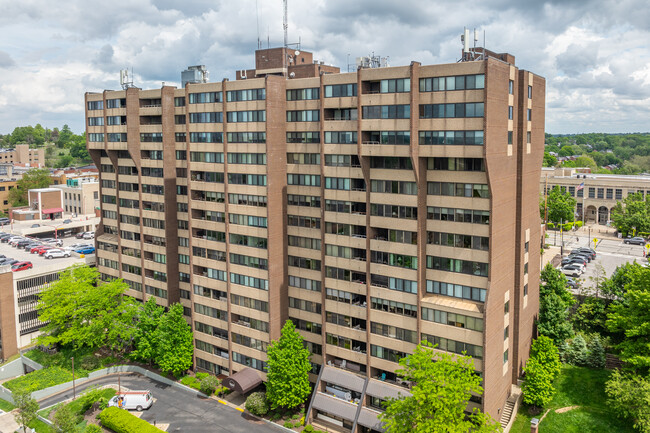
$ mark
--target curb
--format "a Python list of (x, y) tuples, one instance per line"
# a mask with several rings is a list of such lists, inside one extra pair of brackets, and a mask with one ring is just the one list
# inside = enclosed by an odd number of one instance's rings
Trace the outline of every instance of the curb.
[[(284, 431), (286, 432), (297, 433), (295, 430), (287, 428), (275, 422), (265, 419), (246, 411), (240, 407), (216, 397), (214, 399), (220, 403), (226, 406), (234, 409), (258, 421), (262, 421), (269, 425)], [(211, 396), (207, 398), (212, 398)]]

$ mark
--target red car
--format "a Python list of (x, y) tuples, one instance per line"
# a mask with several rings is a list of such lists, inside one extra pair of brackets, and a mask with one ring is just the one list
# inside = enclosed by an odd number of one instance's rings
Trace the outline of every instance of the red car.
[(44, 247), (44, 245), (38, 245), (31, 248), (30, 251), (31, 255), (32, 254), (40, 252), (38, 251), (39, 249)]
[(41, 256), (47, 251), (51, 249), (54, 249), (54, 247), (44, 246), (37, 250), (37, 253)]
[(14, 264), (11, 268), (12, 272), (14, 272), (21, 271), (33, 268), (33, 267), (32, 263), (28, 261), (23, 261), (25, 262), (19, 262)]

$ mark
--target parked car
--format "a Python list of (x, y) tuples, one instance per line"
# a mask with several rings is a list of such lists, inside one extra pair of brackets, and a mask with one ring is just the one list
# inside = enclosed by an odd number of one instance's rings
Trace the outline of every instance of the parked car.
[(40, 256), (44, 255), (45, 252), (51, 249), (54, 249), (54, 247), (48, 246), (43, 246), (37, 251)]
[(24, 248), (27, 251), (31, 251), (31, 249), (35, 246), (40, 246), (41, 244), (37, 242), (32, 241), (25, 245)]
[(77, 233), (75, 237), (78, 239), (82, 239), (85, 233), (88, 233), (86, 232), (81, 232)]
[(59, 247), (63, 246), (63, 241), (60, 239), (52, 239), (50, 240), (44, 240), (44, 243), (51, 245), (54, 245)]
[(581, 254), (571, 254), (566, 258), (571, 259), (573, 259), (578, 260), (584, 263), (585, 265), (589, 263), (589, 257), (586, 256)]
[(16, 236), (11, 238), (10, 237), (9, 243), (10, 245), (15, 247), (18, 242), (25, 240), (25, 238), (21, 236)]
[(26, 239), (16, 242), (15, 247), (18, 249), (22, 248), (23, 250), (24, 248), (24, 247), (32, 242), (31, 240)]
[(589, 263), (592, 259), (592, 255), (591, 254), (587, 252), (583, 252), (579, 250), (572, 250), (570, 254), (570, 256), (580, 256), (584, 257)]
[(5, 217), (1, 218), (0, 219), (0, 226), (2, 226), (10, 223), (10, 219)]
[(30, 249), (30, 253), (33, 254), (38, 253), (38, 250), (46, 245), (35, 245)]
[(84, 233), (82, 238), (85, 239), (94, 239), (95, 233), (96, 232), (92, 231), (90, 232), (86, 232)]
[(569, 264), (562, 267), (563, 270), (569, 269), (567, 270), (575, 270), (581, 273), (581, 274), (584, 273), (584, 269), (585, 267), (584, 265), (576, 264)]
[(92, 246), (85, 246), (87, 247), (82, 247), (75, 250), (76, 253), (81, 254), (91, 254), (95, 253), (95, 248)]
[(628, 238), (624, 239), (624, 244), (640, 245), (644, 246), (646, 242), (644, 238), (640, 237), (631, 237), (633, 238)]
[(573, 289), (578, 289), (578, 284), (573, 278), (569, 277), (567, 279), (567, 285)]
[(569, 269), (561, 268), (560, 270), (564, 275), (576, 278), (580, 277), (581, 274), (579, 270), (575, 269)]
[(1, 263), (3, 265), (12, 265), (19, 262), (19, 261), (12, 258), (6, 260)]
[(72, 220), (70, 219), (65, 219), (63, 222), (63, 224), (67, 224), (72, 222)]
[(8, 243), (10, 239), (13, 235), (9, 234), (4, 234), (0, 236), (0, 242), (3, 243)]
[(70, 253), (66, 251), (59, 249), (50, 249), (45, 252), (44, 256), (46, 259), (59, 258), (66, 257), (70, 257)]
[(583, 266), (586, 266), (587, 261), (583, 258), (577, 257), (568, 257), (564, 259), (563, 259), (561, 263), (562, 267), (563, 266), (570, 264), (579, 264)]
[(589, 254), (593, 257), (591, 258), (596, 258), (597, 255), (595, 250), (594, 250), (590, 248), (582, 247), (583, 248), (578, 248), (578, 251)]
[(130, 409), (134, 409), (141, 412), (143, 409), (147, 409), (151, 407), (153, 403), (153, 397), (151, 391), (147, 390), (142, 391), (132, 391), (124, 392), (119, 395), (113, 397), (108, 403), (109, 407), (113, 406), (129, 410)]
[(33, 224), (32, 223), (31, 228), (37, 228), (42, 226), (39, 224)]
[(31, 262), (27, 261), (22, 261), (24, 262), (18, 262), (13, 264), (11, 268), (12, 272), (22, 271), (25, 270), (33, 268), (33, 266)]

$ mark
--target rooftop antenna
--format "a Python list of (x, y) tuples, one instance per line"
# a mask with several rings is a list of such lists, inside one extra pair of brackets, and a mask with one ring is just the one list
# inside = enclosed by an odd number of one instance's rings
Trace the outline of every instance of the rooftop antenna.
[(260, 50), (261, 48), (260, 32), (259, 23), (259, 16), (258, 1), (256, 0), (256, 9), (257, 29), (257, 49)]
[(133, 72), (132, 70), (130, 76), (128, 69), (122, 69), (124, 70), (120, 70), (120, 83), (123, 90), (125, 90), (131, 87), (134, 87), (132, 78), (133, 76)]
[(287, 0), (283, 0), (283, 19), (284, 41), (284, 48), (286, 49), (288, 45), (288, 4)]

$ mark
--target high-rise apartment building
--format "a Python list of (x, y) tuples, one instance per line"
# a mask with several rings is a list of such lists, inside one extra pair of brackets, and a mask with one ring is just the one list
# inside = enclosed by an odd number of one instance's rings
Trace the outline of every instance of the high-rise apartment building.
[(131, 287), (128, 294), (141, 300), (154, 296), (161, 305), (182, 302), (196, 334), (195, 367), (227, 375), (249, 366), (264, 374), (267, 344), (278, 337), (285, 320), (292, 319), (308, 343), (316, 373), (320, 364), (338, 365), (370, 377), (393, 381), (398, 359), (411, 352), (422, 338), (438, 345), (438, 350), (471, 355), (484, 381), (485, 397), (474, 402), (497, 419), (528, 355), (538, 303), (540, 226), (538, 193), (544, 141), (545, 79), (516, 67), (512, 55), (487, 52), (477, 60), (425, 66), (415, 62), (403, 67), (363, 68), (349, 74), (313, 61), (311, 54), (277, 49), (256, 51), (256, 70), (237, 71), (237, 80), (144, 90), (134, 88), (85, 94), (88, 148), (100, 172), (101, 224), (97, 232), (97, 261), (103, 278), (123, 278)]

